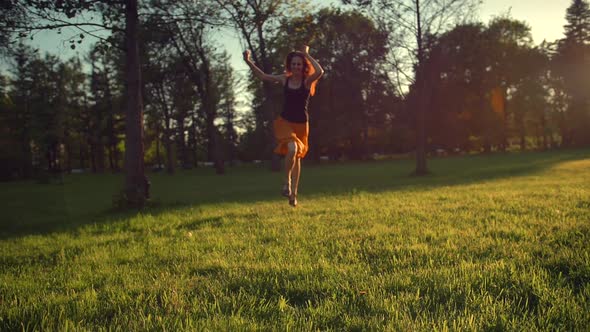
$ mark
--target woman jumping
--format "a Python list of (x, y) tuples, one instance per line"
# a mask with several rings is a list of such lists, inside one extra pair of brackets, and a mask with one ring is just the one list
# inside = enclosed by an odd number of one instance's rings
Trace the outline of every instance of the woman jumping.
[(309, 55), (309, 47), (304, 45), (300, 51), (289, 52), (285, 60), (285, 73), (277, 75), (266, 74), (253, 63), (250, 58), (250, 51), (246, 50), (243, 55), (246, 62), (259, 79), (281, 84), (284, 88), (284, 103), (282, 112), (274, 122), (274, 132), (278, 145), (273, 152), (285, 156), (285, 176), (281, 194), (289, 199), (289, 204), (295, 207), (297, 203), (297, 196), (301, 167), (301, 159), (306, 155), (308, 148), (309, 119), (307, 110), (309, 99), (315, 92), (315, 85), (324, 72), (318, 62)]

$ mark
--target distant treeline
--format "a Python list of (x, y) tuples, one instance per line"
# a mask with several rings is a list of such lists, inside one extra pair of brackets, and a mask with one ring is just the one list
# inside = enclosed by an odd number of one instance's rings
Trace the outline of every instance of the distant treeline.
[[(326, 8), (311, 12), (310, 8), (259, 16), (258, 25), (241, 25), (238, 15), (230, 22), (210, 11), (206, 19), (174, 19), (181, 11), (196, 12), (208, 1), (167, 3), (160, 0), (142, 4), (149, 15), (140, 15), (139, 40), (144, 118), (145, 162), (173, 173), (177, 167), (192, 168), (203, 162), (212, 162), (218, 170), (236, 161), (268, 160), (270, 156), (272, 119), (282, 110), (281, 87), (263, 84), (250, 76), (240, 77), (230, 65), (230, 56), (217, 39), (228, 25), (241, 32), (245, 47), (253, 50), (254, 60), (268, 73), (282, 73), (285, 54), (305, 42), (326, 71), (310, 103), (310, 159), (367, 159), (376, 154), (408, 153), (416, 149), (416, 109), (424, 105), (426, 152), (504, 151), (510, 149), (543, 149), (590, 145), (590, 12), (587, 1), (573, 0), (565, 15), (564, 39), (533, 44), (528, 24), (509, 17), (498, 17), (487, 23), (475, 22), (452, 25), (441, 33), (423, 34), (419, 55), (404, 53), (402, 39), (380, 14), (362, 7), (351, 9)], [(97, 172), (122, 170), (125, 144), (125, 41), (123, 31), (114, 30), (110, 37), (93, 45), (86, 56), (65, 61), (49, 54), (42, 55), (29, 46), (13, 44), (3, 55), (10, 65), (9, 72), (0, 73), (0, 179), (31, 178), (39, 169), (59, 172), (82, 168)]]

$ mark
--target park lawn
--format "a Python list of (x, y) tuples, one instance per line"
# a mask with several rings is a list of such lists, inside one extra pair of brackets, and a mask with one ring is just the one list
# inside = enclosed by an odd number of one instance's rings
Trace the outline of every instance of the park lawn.
[(186, 170), (175, 175), (151, 174), (153, 199), (150, 207), (138, 213), (112, 210), (112, 200), (123, 181), (122, 175), (66, 175), (63, 184), (0, 183), (0, 199), (3, 217), (0, 226), (0, 330), (275, 330), (390, 330), (413, 331), (453, 330), (546, 330), (585, 331), (590, 330), (590, 150), (559, 151), (430, 159), (431, 176), (412, 177), (413, 160), (304, 165), (298, 207), (293, 210), (281, 196), (279, 175), (251, 165), (228, 169), (228, 175), (216, 176), (211, 169)]

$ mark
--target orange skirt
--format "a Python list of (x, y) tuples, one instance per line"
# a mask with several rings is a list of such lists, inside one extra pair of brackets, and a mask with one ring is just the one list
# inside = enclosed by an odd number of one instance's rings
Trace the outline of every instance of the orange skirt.
[(297, 158), (303, 158), (306, 154), (308, 150), (308, 142), (309, 126), (308, 122), (304, 123), (296, 123), (290, 122), (279, 116), (274, 122), (274, 132), (277, 142), (277, 146), (274, 151), (276, 154), (285, 155), (288, 153), (288, 142), (294, 141), (297, 146)]

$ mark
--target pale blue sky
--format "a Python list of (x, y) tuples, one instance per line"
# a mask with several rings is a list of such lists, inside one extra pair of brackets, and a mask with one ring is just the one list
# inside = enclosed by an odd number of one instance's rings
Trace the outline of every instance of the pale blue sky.
[[(480, 8), (478, 16), (482, 22), (486, 23), (493, 17), (510, 11), (513, 18), (525, 21), (530, 25), (535, 44), (539, 44), (544, 39), (552, 41), (563, 37), (563, 26), (566, 22), (565, 15), (567, 7), (571, 4), (572, 0), (485, 0)], [(79, 54), (84, 55), (94, 38), (86, 38), (81, 46), (75, 50), (71, 50), (68, 43), (63, 41), (69, 35), (80, 33), (72, 28), (68, 31), (64, 30), (60, 36), (55, 32), (49, 31), (37, 33), (31, 43), (42, 50), (57, 54), (64, 58), (68, 58)], [(225, 33), (220, 40), (221, 44), (232, 54), (232, 63), (237, 71), (243, 72), (248, 69), (241, 60), (241, 46), (237, 39), (230, 33)], [(315, 0), (320, 4), (339, 3), (335, 0), (326, 1)]]

